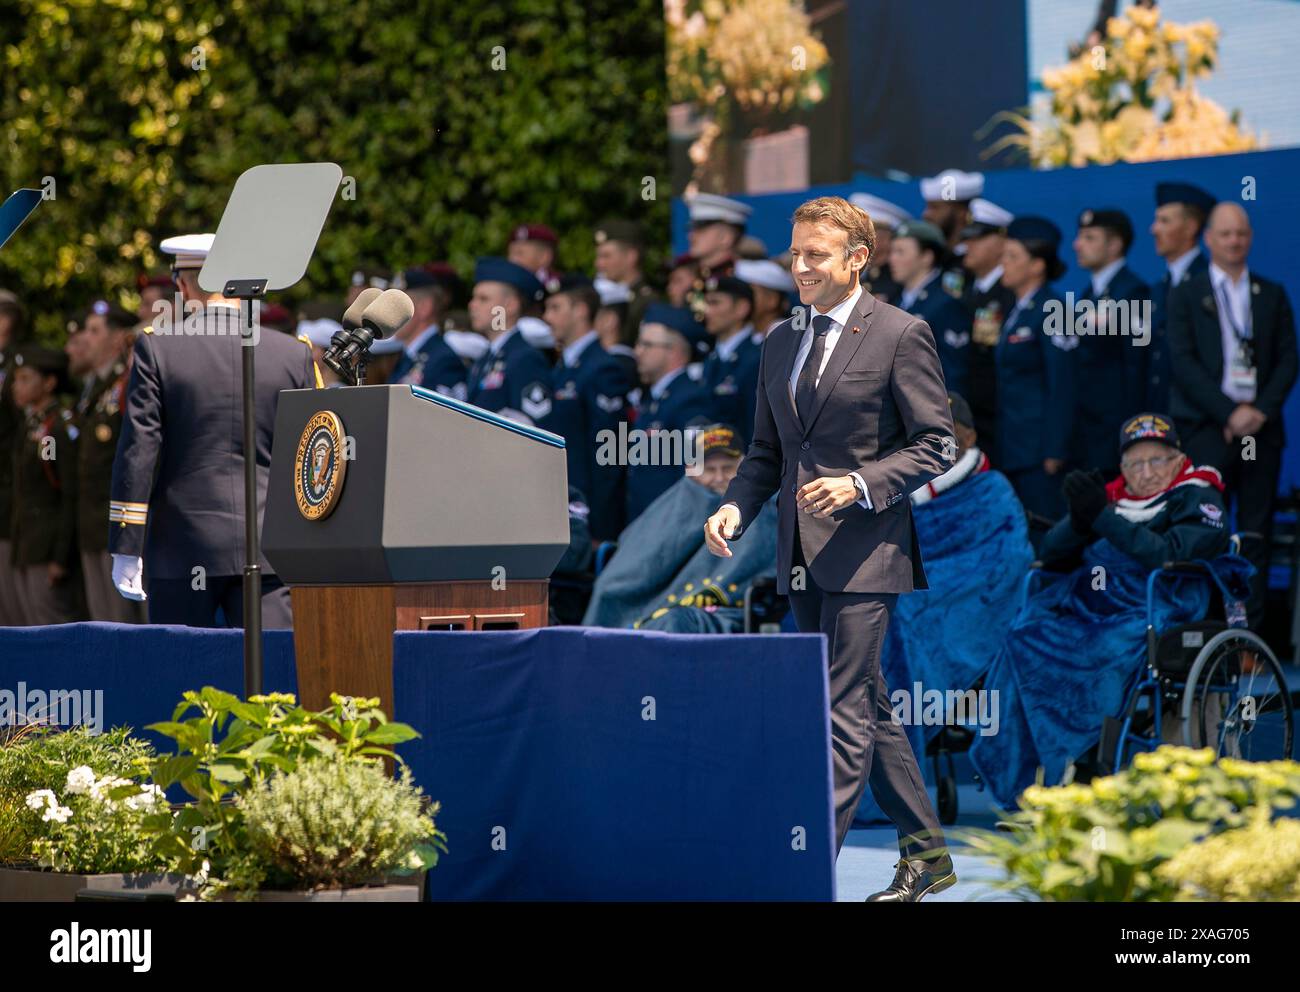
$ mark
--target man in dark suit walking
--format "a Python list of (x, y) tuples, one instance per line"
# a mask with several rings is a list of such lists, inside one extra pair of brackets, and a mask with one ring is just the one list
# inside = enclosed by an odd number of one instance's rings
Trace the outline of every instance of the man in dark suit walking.
[(1173, 370), (1171, 411), (1192, 462), (1218, 467), (1235, 507), (1237, 531), (1258, 533), (1261, 539), (1243, 541), (1243, 552), (1256, 567), (1247, 608), (1250, 626), (1258, 631), (1263, 615), (1275, 499), (1285, 439), (1282, 407), (1297, 378), (1297, 349), (1292, 307), (1282, 286), (1251, 273), (1246, 265), (1253, 234), (1247, 214), (1240, 205), (1224, 201), (1212, 210), (1205, 236), (1211, 259), (1208, 270), (1176, 286), (1169, 294), (1168, 334)]
[(861, 274), (873, 255), (874, 231), (868, 213), (835, 196), (805, 202), (793, 215), (792, 271), (803, 306), (768, 335), (761, 354), (753, 440), (722, 505), (705, 524), (706, 543), (717, 556), (730, 557), (727, 541), (738, 538), (773, 494), (778, 494), (777, 591), (788, 596), (800, 631), (822, 631), (828, 636), (837, 846), (841, 848), (865, 785), (898, 828), (901, 856), (892, 885), (869, 898), (876, 901), (915, 901), (956, 881), (943, 835), (903, 728), (893, 722), (888, 690), (880, 671), (880, 649), (897, 595), (927, 586), (907, 495), (946, 470), (955, 458), (956, 444), (943, 376), (932, 331), (925, 322), (875, 299), (860, 286)]

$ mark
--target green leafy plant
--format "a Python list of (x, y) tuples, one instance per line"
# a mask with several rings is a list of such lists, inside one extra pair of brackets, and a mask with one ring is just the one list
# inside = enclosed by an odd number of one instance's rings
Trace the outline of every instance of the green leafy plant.
[(1125, 772), (1083, 783), (1050, 788), (1031, 786), (1020, 796), (1020, 810), (1003, 818), (1010, 828), (1006, 832), (971, 830), (956, 835), (975, 852), (1002, 866), (1008, 875), (1001, 885), (1027, 897), (1053, 901), (1167, 901), (1175, 898), (1181, 882), (1157, 869), (1192, 844), (1245, 826), (1278, 810), (1293, 807), (1300, 794), (1300, 763), (1292, 761), (1250, 762), (1225, 757), (1217, 760), (1212, 749), (1196, 750), (1165, 745), (1153, 752), (1137, 754)]
[(275, 775), (236, 800), (244, 818), (248, 853), (234, 859), (228, 877), (246, 894), (258, 888), (308, 889), (355, 886), (382, 880), (386, 873), (407, 873), (436, 866), (440, 850), (445, 852), (445, 837), (435, 826), (438, 803), (424, 809), (424, 798), (411, 779), (409, 768), (403, 767), (399, 780), (388, 776), (377, 762), (349, 760), (337, 753), (299, 764), (293, 771)]
[(185, 693), (171, 720), (148, 727), (176, 741), (178, 753), (158, 758), (153, 765), (153, 781), (164, 790), (177, 783), (195, 800), (167, 821), (152, 821), (160, 849), (174, 870), (194, 877), (205, 894), (213, 894), (228, 883), (226, 877), (244, 861), (250, 849), (246, 817), (237, 797), (254, 793), (278, 773), (291, 774), (308, 762), (327, 758), (366, 764), (382, 758), (402, 763), (391, 747), (419, 736), (409, 725), (388, 721), (375, 700), (331, 695), (331, 707), (318, 712), (299, 707), (293, 694), (269, 694), (250, 697), (247, 701), (212, 687)]
[(1156, 869), (1156, 875), (1176, 887), (1175, 898), (1180, 901), (1232, 902), (1237, 901), (1300, 901), (1300, 822), (1290, 817), (1271, 819), (1266, 815), (1258, 815), (1247, 826), (1219, 834), (1183, 850)]
[(55, 824), (33, 814), (25, 802), (33, 791), (61, 789), (72, 769), (85, 766), (98, 770), (103, 776), (137, 778), (146, 772), (155, 752), (149, 742), (134, 736), (129, 728), (116, 728), (97, 735), (83, 726), (65, 730), (53, 727), (31, 726), (7, 733), (0, 741), (0, 865), (29, 863), (37, 859), (36, 842), (52, 835)]

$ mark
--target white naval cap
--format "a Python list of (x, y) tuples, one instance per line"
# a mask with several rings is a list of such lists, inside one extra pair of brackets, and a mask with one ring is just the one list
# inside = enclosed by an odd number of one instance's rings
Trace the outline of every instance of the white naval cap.
[(752, 213), (752, 207), (742, 202), (714, 194), (700, 193), (686, 198), (691, 223), (720, 221), (740, 226), (744, 226)]
[(790, 271), (770, 259), (752, 260), (742, 259), (735, 263), (734, 274), (739, 280), (754, 286), (760, 286), (780, 292), (794, 293), (796, 287)]
[(851, 204), (867, 212), (877, 227), (882, 225), (892, 230), (904, 222), (911, 219), (911, 215), (901, 207), (887, 200), (865, 193), (853, 193), (849, 199)]
[(175, 269), (198, 269), (202, 267), (215, 239), (215, 235), (211, 233), (172, 236), (163, 240), (159, 246), (161, 252), (175, 256), (171, 267)]
[(1008, 226), (1014, 219), (1014, 215), (1005, 209), (983, 198), (975, 198), (970, 202), (969, 207), (972, 222), (1000, 228)]
[(954, 169), (948, 169), (933, 177), (920, 179), (921, 196), (928, 202), (948, 200), (953, 201), (970, 201), (982, 194), (984, 186), (984, 177), (982, 173), (969, 173)]
[(326, 318), (312, 320), (300, 320), (297, 326), (297, 335), (306, 337), (314, 345), (323, 349), (328, 349), (333, 335), (343, 329), (341, 324), (334, 320)]
[(631, 298), (631, 291), (627, 285), (598, 275), (593, 279), (593, 288), (597, 292), (601, 306), (606, 306), (630, 302)]

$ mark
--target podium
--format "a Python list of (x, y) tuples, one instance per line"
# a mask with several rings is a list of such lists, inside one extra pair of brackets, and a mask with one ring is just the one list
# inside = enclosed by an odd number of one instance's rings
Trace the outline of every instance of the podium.
[(282, 391), (279, 398), (263, 528), (264, 556), (291, 591), (300, 703), (311, 709), (325, 708), (330, 693), (379, 698), (386, 712), (393, 713), (393, 631), (531, 629), (548, 624), (548, 578), (569, 544), (567, 467), (563, 439), (423, 388), (404, 384)]

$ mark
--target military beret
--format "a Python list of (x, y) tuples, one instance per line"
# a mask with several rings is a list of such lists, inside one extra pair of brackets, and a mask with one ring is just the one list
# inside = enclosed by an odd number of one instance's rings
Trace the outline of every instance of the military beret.
[(632, 221), (613, 219), (602, 222), (596, 228), (594, 234), (594, 241), (598, 245), (611, 241), (623, 243), (640, 249), (644, 244), (644, 235), (640, 225)]
[(39, 345), (31, 344), (20, 348), (14, 356), (14, 368), (26, 367), (34, 369), (43, 375), (54, 375), (57, 379), (56, 391), (65, 391), (67, 386), (68, 358), (64, 351), (51, 349)]
[(381, 268), (368, 266), (359, 268), (353, 271), (350, 280), (352, 286), (385, 289), (389, 288), (392, 276), (388, 270)]
[(558, 238), (550, 228), (541, 224), (520, 224), (514, 228), (509, 239), (510, 242), (533, 241), (544, 242), (553, 245), (558, 244)]
[(151, 275), (143, 273), (137, 277), (137, 289), (142, 290), (151, 287), (172, 288), (172, 277), (168, 274), (155, 274)]
[(1055, 223), (1046, 218), (1034, 216), (1018, 217), (1009, 224), (1007, 230), (1008, 238), (1019, 241), (1037, 241), (1046, 242), (1056, 252), (1062, 238), (1061, 232)]
[(732, 297), (753, 302), (753, 291), (751, 286), (746, 282), (732, 275), (719, 275), (708, 278), (705, 283), (705, 291), (723, 293)]
[(939, 228), (932, 223), (922, 220), (909, 220), (898, 226), (894, 232), (894, 237), (898, 239), (911, 238), (923, 246), (929, 246), (942, 254), (947, 248), (947, 242)]
[(87, 320), (92, 314), (102, 316), (113, 329), (127, 329), (135, 326), (138, 321), (136, 316), (116, 305), (101, 299), (93, 302), (85, 315)]
[(1123, 211), (1115, 208), (1099, 208), (1097, 209), (1085, 209), (1079, 214), (1077, 226), (1081, 229), (1087, 227), (1099, 227), (1117, 234), (1123, 242), (1126, 251), (1133, 241), (1134, 233), (1131, 221)]
[(543, 286), (534, 274), (525, 268), (500, 257), (487, 257), (478, 259), (473, 280), (477, 283), (490, 281), (503, 283), (509, 285), (520, 293), (526, 301), (542, 301), (546, 295)]

